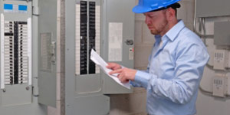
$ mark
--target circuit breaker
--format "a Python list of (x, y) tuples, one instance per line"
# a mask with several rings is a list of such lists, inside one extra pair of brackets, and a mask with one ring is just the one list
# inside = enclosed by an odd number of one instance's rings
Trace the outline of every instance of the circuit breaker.
[[(8, 19), (7, 20), (7, 15), (1, 14), (1, 68), (1, 88), (4, 89), (6, 84), (7, 85), (26, 84), (31, 85), (31, 72), (32, 72), (30, 68), (31, 68), (31, 46), (31, 17), (28, 17), (27, 20), (23, 21)], [(13, 12), (13, 7), (17, 7), (15, 5), (11, 4), (6, 4), (6, 3), (2, 6), (4, 6), (4, 12), (8, 13)], [(18, 5), (18, 12), (23, 12), (23, 10), (26, 14), (27, 9), (27, 5)], [(6, 20), (5, 18), (6, 15)]]
[(96, 2), (94, 1), (80, 1), (80, 3), (78, 4), (76, 4), (76, 73), (77, 75), (92, 74), (99, 73), (100, 69), (90, 60), (89, 60), (91, 48), (97, 51), (97, 53), (100, 53), (100, 6), (96, 6)]
[[(0, 66), (4, 68), (4, 71), (2, 71), (2, 76), (4, 76), (4, 79), (1, 80), (4, 81), (3, 85), (25, 84), (28, 83), (29, 75), (29, 69), (30, 67), (29, 66), (31, 62), (29, 62), (31, 57), (31, 53), (30, 55), (28, 51), (31, 50), (27, 47), (31, 47), (31, 40), (28, 40), (28, 32), (27, 21), (6, 21), (6, 19), (2, 25), (3, 26), (4, 24), (4, 36), (2, 42), (2, 57), (4, 61), (3, 63), (2, 61), (2, 66)], [(1, 87), (4, 88), (4, 86)]]

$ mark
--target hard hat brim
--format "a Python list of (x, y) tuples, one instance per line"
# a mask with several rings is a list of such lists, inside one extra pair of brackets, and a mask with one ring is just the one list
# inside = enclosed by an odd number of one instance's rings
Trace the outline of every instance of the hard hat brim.
[(136, 6), (131, 10), (135, 13), (144, 13), (148, 12), (152, 10), (151, 8), (146, 8), (138, 5)]

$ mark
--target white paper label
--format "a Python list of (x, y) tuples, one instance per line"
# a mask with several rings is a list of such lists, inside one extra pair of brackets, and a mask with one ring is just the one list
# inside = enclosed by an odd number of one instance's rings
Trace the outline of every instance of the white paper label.
[(116, 23), (112, 22), (114, 23), (109, 23), (109, 46), (108, 61), (122, 61), (122, 50), (123, 32), (122, 34), (123, 30), (123, 23)]

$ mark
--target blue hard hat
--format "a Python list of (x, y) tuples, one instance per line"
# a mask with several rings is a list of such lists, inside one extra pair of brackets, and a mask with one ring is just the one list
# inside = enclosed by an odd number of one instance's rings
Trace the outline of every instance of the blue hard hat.
[(180, 1), (181, 0), (139, 0), (138, 6), (137, 4), (133, 9), (133, 12), (138, 13), (144, 13), (156, 10), (163, 8), (166, 8), (171, 5)]

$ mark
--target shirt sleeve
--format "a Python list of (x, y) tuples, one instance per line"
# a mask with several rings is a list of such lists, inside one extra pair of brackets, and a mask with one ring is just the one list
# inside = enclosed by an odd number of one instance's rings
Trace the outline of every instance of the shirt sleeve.
[(138, 83), (142, 86), (149, 90), (152, 96), (156, 98), (161, 98), (166, 99), (179, 104), (184, 104), (188, 102), (192, 99), (192, 97), (198, 89), (201, 77), (203, 73), (204, 66), (205, 66), (209, 58), (209, 56), (206, 50), (206, 48), (199, 46), (195, 44), (193, 44), (189, 46), (186, 46), (179, 51), (177, 56), (176, 57), (175, 62), (176, 60), (175, 74), (170, 77), (173, 79), (163, 79), (160, 77), (153, 74), (150, 74), (146, 72), (138, 71), (136, 73), (134, 81)]
[[(134, 81), (130, 81), (130, 84), (134, 87), (141, 87), (146, 89), (145, 85), (144, 87), (143, 84), (139, 84), (138, 82)], [(149, 72), (149, 66), (150, 66), (148, 63), (147, 68), (146, 70), (142, 70), (139, 72), (147, 73)], [(151, 53), (148, 59), (148, 60), (149, 64), (151, 62), (152, 53)], [(140, 71), (136, 71), (138, 72)], [(144, 74), (143, 76), (145, 76)], [(136, 75), (137, 75), (137, 74), (136, 73)]]
[[(138, 80), (134, 80), (135, 81), (130, 81), (130, 84), (134, 87), (141, 87), (146, 89), (146, 87), (145, 83), (138, 82)], [(142, 71), (138, 70), (135, 76), (135, 79), (138, 78), (136, 77), (138, 74), (142, 74), (139, 76), (144, 76), (139, 78), (138, 76), (139, 80), (140, 78), (140, 81), (145, 79), (142, 78), (145, 76), (147, 76), (149, 74), (146, 72), (147, 70)]]

